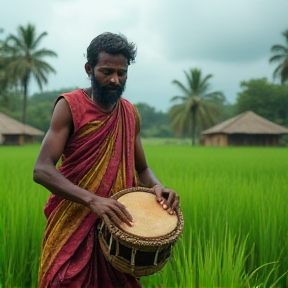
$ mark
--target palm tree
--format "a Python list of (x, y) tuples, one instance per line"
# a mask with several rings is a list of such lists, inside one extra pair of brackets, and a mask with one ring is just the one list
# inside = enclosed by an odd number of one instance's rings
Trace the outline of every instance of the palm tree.
[[(10, 99), (7, 93), (8, 88), (14, 86), (12, 85), (16, 83), (13, 83), (11, 78), (10, 80), (7, 76), (6, 69), (8, 64), (7, 59), (6, 49), (5, 42), (4, 40), (0, 39), (0, 100), (5, 100), (4, 102), (9, 102)], [(0, 29), (0, 33), (1, 35), (4, 31), (1, 27)], [(3, 103), (2, 101), (1, 104), (3, 107)]]
[(44, 84), (48, 84), (48, 74), (51, 72), (55, 73), (56, 72), (53, 67), (43, 60), (43, 58), (48, 56), (57, 57), (56, 53), (50, 50), (43, 48), (38, 50), (38, 47), (41, 41), (48, 33), (44, 32), (37, 36), (35, 26), (29, 24), (25, 27), (19, 26), (17, 31), (18, 35), (17, 36), (10, 34), (5, 41), (7, 58), (8, 62), (6, 71), (10, 79), (14, 79), (20, 86), (23, 90), (23, 107), (22, 122), (26, 124), (26, 111), (27, 105), (28, 87), (33, 76), (41, 91)]
[(173, 102), (179, 101), (171, 109), (169, 113), (171, 121), (171, 126), (177, 136), (181, 136), (185, 133), (190, 132), (192, 137), (192, 145), (195, 145), (196, 129), (199, 125), (202, 129), (216, 123), (220, 108), (219, 104), (223, 104), (225, 97), (221, 92), (209, 92), (210, 86), (209, 81), (212, 75), (210, 74), (203, 78), (199, 69), (192, 69), (188, 72), (184, 71), (187, 81), (187, 86), (183, 85), (180, 81), (176, 80), (171, 81), (173, 84), (177, 85), (182, 92), (182, 96), (175, 96), (170, 100)]
[(274, 63), (275, 62), (280, 63), (275, 69), (273, 74), (274, 78), (279, 77), (280, 77), (282, 85), (283, 84), (288, 82), (288, 29), (281, 34), (285, 37), (285, 45), (286, 46), (277, 44), (272, 46), (270, 51), (276, 54), (269, 59), (270, 63)]
[[(3, 53), (4, 46), (4, 42), (0, 39), (0, 95), (6, 85), (5, 73), (5, 59)], [(0, 34), (4, 33), (3, 32), (3, 30), (1, 27), (0, 29)]]

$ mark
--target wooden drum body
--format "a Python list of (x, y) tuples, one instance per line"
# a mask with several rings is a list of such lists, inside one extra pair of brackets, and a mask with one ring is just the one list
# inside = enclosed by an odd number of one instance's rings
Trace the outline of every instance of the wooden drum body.
[(110, 222), (110, 223), (101, 222), (99, 226), (99, 242), (104, 255), (106, 259), (115, 269), (132, 275), (136, 277), (148, 276), (157, 272), (163, 268), (167, 262), (170, 256), (172, 247), (182, 233), (184, 225), (183, 215), (180, 211), (176, 211), (176, 215), (169, 215), (157, 201), (153, 190), (142, 187), (135, 187), (130, 189), (122, 190), (111, 197), (115, 199), (124, 205), (133, 218), (133, 228), (124, 223), (119, 227)]

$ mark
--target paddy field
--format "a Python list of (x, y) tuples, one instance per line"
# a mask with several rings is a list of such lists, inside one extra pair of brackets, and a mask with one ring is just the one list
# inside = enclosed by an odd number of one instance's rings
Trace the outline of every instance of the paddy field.
[[(159, 143), (144, 141), (144, 147), (149, 165), (164, 185), (177, 191), (181, 198), (181, 208), (185, 221), (184, 233), (173, 248), (173, 254), (169, 262), (161, 272), (141, 279), (144, 287), (176, 287), (227, 287), (286, 287), (288, 267), (288, 148), (240, 148), (192, 147), (187, 143)], [(43, 210), (49, 192), (32, 181), (32, 171), (40, 146), (33, 145), (20, 147), (0, 147), (0, 288), (27, 288), (36, 287), (37, 272), (43, 231), (45, 226)]]

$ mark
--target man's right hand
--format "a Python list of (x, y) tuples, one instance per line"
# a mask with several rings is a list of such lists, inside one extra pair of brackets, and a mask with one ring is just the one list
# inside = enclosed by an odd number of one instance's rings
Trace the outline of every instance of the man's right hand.
[(95, 195), (94, 196), (92, 202), (91, 200), (88, 206), (93, 213), (94, 213), (104, 220), (104, 222), (108, 223), (112, 221), (112, 222), (118, 226), (123, 222), (130, 226), (133, 226), (133, 219), (131, 215), (127, 210), (124, 205), (117, 201), (117, 200), (110, 198), (106, 198)]

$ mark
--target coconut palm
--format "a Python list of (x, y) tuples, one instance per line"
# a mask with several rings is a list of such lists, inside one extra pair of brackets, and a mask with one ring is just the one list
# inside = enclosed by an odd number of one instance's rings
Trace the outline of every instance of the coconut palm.
[(171, 126), (174, 132), (177, 136), (181, 136), (187, 132), (191, 133), (192, 139), (192, 145), (195, 145), (196, 131), (197, 128), (204, 128), (216, 123), (220, 108), (219, 104), (223, 104), (225, 97), (221, 92), (209, 92), (210, 86), (209, 81), (213, 75), (210, 74), (203, 78), (200, 69), (192, 69), (188, 72), (184, 71), (187, 81), (187, 87), (178, 80), (173, 80), (173, 84), (177, 85), (182, 92), (182, 96), (174, 96), (171, 100), (173, 103), (178, 102), (170, 109), (169, 113), (171, 121)]
[(44, 85), (48, 83), (48, 74), (51, 72), (55, 73), (56, 72), (52, 66), (43, 60), (44, 57), (57, 57), (56, 53), (50, 50), (44, 48), (38, 49), (40, 42), (48, 33), (44, 32), (37, 36), (35, 26), (28, 24), (26, 27), (22, 26), (18, 26), (17, 35), (10, 34), (5, 41), (8, 63), (6, 69), (8, 76), (12, 79), (16, 80), (17, 82), (23, 90), (23, 109), (22, 120), (24, 124), (26, 121), (26, 115), (28, 88), (32, 77), (35, 79), (41, 91)]
[[(5, 44), (4, 42), (1, 38), (0, 41), (0, 95), (4, 90), (6, 86), (6, 78), (5, 67), (6, 69), (5, 56), (4, 50)], [(0, 35), (2, 34), (4, 30), (1, 27), (0, 30)]]
[[(5, 102), (9, 102), (9, 97), (8, 97), (6, 92), (7, 92), (8, 87), (12, 85), (11, 81), (13, 80), (7, 78), (6, 68), (7, 66), (7, 61), (5, 47), (5, 41), (1, 39), (0, 40), (0, 98), (1, 104), (3, 107), (3, 103), (1, 100), (5, 99), (4, 103)], [(1, 35), (4, 31), (4, 30), (0, 28), (0, 33)]]
[(275, 69), (273, 74), (274, 78), (279, 77), (280, 77), (281, 81), (282, 84), (287, 83), (288, 83), (288, 30), (285, 30), (282, 34), (285, 38), (285, 45), (276, 44), (271, 47), (271, 52), (275, 53), (276, 54), (269, 59), (270, 63), (279, 63), (279, 65)]

